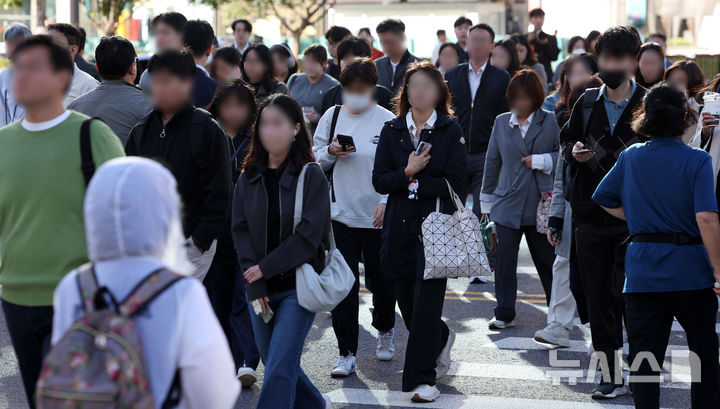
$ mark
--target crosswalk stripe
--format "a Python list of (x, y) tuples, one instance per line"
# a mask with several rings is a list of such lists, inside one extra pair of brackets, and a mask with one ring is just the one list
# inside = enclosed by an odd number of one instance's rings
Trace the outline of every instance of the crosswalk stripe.
[[(437, 401), (429, 403), (423, 403), (421, 408), (464, 409), (476, 409), (481, 407), (485, 409), (546, 409), (550, 407), (554, 409), (596, 409), (600, 408), (615, 409), (632, 409), (634, 406), (613, 404), (602, 402), (583, 402), (502, 397), (483, 395), (473, 395), (443, 394)], [(377, 405), (393, 407), (407, 407), (412, 405), (410, 401), (410, 394), (396, 391), (359, 389), (353, 388), (335, 389), (327, 394), (333, 403), (357, 405)]]

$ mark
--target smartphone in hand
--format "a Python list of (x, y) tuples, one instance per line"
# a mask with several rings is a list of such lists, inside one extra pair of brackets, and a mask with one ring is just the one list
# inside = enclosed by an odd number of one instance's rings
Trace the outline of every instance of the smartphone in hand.
[(337, 136), (338, 142), (344, 152), (352, 152), (356, 151), (354, 141), (352, 137), (352, 136), (347, 135), (339, 134)]
[(420, 141), (422, 142), (419, 142), (415, 152), (416, 157), (417, 156), (422, 155), (426, 150), (432, 146), (430, 143), (424, 141)]

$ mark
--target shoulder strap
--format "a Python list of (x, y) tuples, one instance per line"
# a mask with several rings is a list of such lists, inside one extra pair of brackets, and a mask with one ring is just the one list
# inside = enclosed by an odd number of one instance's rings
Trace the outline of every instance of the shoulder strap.
[(81, 168), (85, 181), (85, 185), (88, 185), (96, 169), (92, 153), (91, 137), (90, 132), (90, 126), (93, 119), (100, 119), (98, 118), (89, 118), (84, 121), (81, 126), (80, 133)]
[(90, 313), (96, 311), (94, 300), (99, 288), (96, 276), (92, 264), (87, 264), (80, 267), (76, 277), (81, 300), (86, 313)]
[(599, 92), (599, 88), (591, 88), (587, 89), (583, 97), (582, 105), (583, 133), (583, 138), (585, 137), (586, 131), (589, 124), (589, 120), (596, 100)]
[(338, 119), (340, 113), (341, 107), (340, 105), (335, 105), (334, 108), (329, 135), (329, 139), (328, 144), (331, 144), (335, 136), (335, 132)]
[(131, 316), (148, 304), (157, 296), (176, 282), (184, 277), (165, 269), (161, 269), (154, 272), (147, 276), (127, 297), (119, 306), (119, 311), (122, 315)]
[(201, 171), (205, 171), (205, 153), (204, 138), (202, 126), (205, 120), (205, 111), (199, 108), (195, 108), (193, 112), (190, 134), (191, 144), (191, 152), (193, 160), (196, 162)]
[[(318, 162), (308, 162), (303, 168), (299, 176), (296, 191), (293, 217), (294, 221), (293, 226), (293, 233), (295, 228), (300, 222), (302, 218), (302, 213), (305, 177), (307, 169), (311, 166), (319, 166)], [(334, 234), (331, 225), (328, 237), (329, 249), (332, 250), (336, 249), (336, 244), (334, 238)]]

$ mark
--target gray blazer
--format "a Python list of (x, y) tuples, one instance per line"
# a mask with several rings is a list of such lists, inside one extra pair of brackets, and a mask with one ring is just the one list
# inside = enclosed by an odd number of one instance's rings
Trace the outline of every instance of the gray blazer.
[(539, 109), (535, 114), (524, 139), (519, 128), (510, 126), (509, 121), (511, 116), (509, 112), (497, 116), (493, 128), (487, 153), (480, 201), (492, 202), (491, 218), (494, 222), (507, 227), (516, 229), (520, 228), (523, 215), (536, 213), (540, 197), (540, 192), (548, 192), (553, 190), (554, 171), (549, 175), (539, 171), (529, 169), (522, 163), (521, 159), (532, 154), (551, 154), (554, 170), (559, 151), (559, 128), (553, 113)]
[(550, 211), (550, 217), (563, 219), (562, 239), (559, 245), (555, 246), (555, 254), (566, 258), (570, 258), (572, 235), (572, 212), (571, 207), (564, 195), (565, 186), (564, 171), (565, 159), (559, 154), (555, 173), (553, 195)]

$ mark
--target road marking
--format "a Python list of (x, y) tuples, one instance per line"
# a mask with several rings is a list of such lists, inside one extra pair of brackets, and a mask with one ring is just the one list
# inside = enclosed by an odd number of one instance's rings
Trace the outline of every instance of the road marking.
[[(485, 409), (546, 409), (550, 407), (554, 409), (596, 409), (600, 408), (615, 409), (633, 409), (633, 406), (612, 404), (601, 402), (585, 402), (501, 397), (482, 395), (443, 394), (437, 401), (417, 406), (422, 408), (461, 409), (476, 409), (481, 407)], [(377, 405), (393, 407), (406, 407), (414, 405), (410, 402), (410, 393), (381, 390), (370, 390), (350, 388), (335, 389), (327, 394), (333, 403), (359, 405)]]
[[(459, 292), (447, 291), (446, 293), (445, 300), (479, 301), (491, 301), (495, 303), (496, 299), (493, 292)], [(517, 293), (517, 302), (522, 303), (547, 305), (544, 294), (531, 294)], [(363, 297), (369, 297), (373, 295), (367, 289), (361, 289), (359, 295)], [(468, 294), (472, 294), (483, 295), (481, 296), (465, 296)]]

